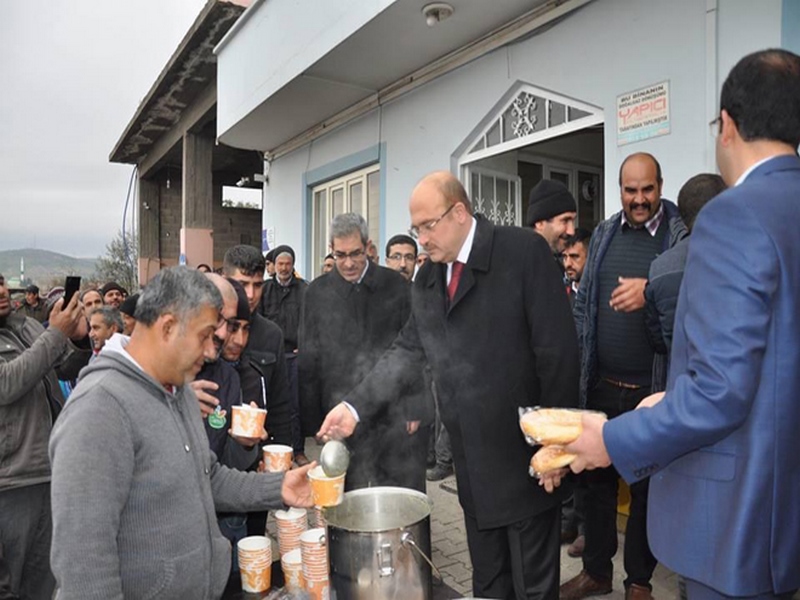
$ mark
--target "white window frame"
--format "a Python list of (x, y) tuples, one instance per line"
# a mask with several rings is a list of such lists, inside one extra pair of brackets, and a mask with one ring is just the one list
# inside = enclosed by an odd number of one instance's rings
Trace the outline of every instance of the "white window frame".
[[(368, 186), (368, 177), (375, 173), (380, 174), (380, 163), (375, 163), (365, 167), (315, 185), (311, 189), (311, 196), (312, 208), (311, 212), (312, 228), (311, 243), (313, 276), (317, 276), (321, 271), (322, 258), (329, 253), (329, 229), (332, 219), (338, 214), (353, 212), (353, 200), (350, 195), (352, 186), (361, 183), (362, 189), (361, 205), (357, 212), (362, 215), (367, 222), (371, 239), (378, 240), (380, 221), (379, 215), (380, 207), (380, 184), (378, 188), (378, 197), (370, 202)], [(324, 223), (317, 223), (317, 194), (324, 190), (326, 194), (326, 211)], [(343, 190), (343, 210), (339, 213), (334, 214), (332, 198), (332, 193), (339, 190)], [(318, 236), (319, 226), (323, 228), (324, 236)], [(325, 240), (324, 246), (320, 247), (320, 237)]]

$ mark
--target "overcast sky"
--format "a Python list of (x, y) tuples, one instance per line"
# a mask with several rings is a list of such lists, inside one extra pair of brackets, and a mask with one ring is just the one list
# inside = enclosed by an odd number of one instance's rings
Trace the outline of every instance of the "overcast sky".
[(122, 225), (123, 210), (132, 166), (108, 163), (110, 153), (143, 98), (204, 5), (205, 0), (51, 0), (47, 2), (3, 1), (0, 29), (0, 250), (34, 247), (80, 257), (98, 257)]

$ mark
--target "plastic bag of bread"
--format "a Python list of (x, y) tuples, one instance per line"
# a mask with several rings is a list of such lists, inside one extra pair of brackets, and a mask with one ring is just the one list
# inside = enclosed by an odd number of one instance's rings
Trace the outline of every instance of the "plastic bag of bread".
[(520, 425), (528, 443), (532, 445), (566, 445), (576, 440), (582, 432), (581, 411), (572, 409), (545, 408), (538, 407), (519, 409), (520, 417)]
[(576, 457), (576, 455), (566, 452), (562, 446), (556, 445), (542, 446), (532, 457), (529, 468), (530, 475), (537, 478), (541, 474), (568, 466)]

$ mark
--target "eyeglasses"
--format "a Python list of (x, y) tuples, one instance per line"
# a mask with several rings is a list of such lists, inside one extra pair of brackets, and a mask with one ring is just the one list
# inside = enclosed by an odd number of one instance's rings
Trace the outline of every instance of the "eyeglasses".
[(361, 248), (347, 253), (336, 251), (333, 252), (333, 258), (338, 262), (344, 262), (348, 259), (356, 260), (360, 258), (365, 255), (365, 249)]
[(387, 256), (387, 260), (398, 262), (402, 260), (413, 263), (416, 259), (416, 255), (409, 253), (407, 254), (395, 253)]
[(439, 217), (424, 224), (419, 227), (413, 226), (408, 230), (410, 236), (415, 239), (419, 239), (420, 229), (428, 232), (433, 231), (436, 226), (456, 205), (456, 203), (454, 203)]
[(721, 116), (719, 116), (713, 120), (709, 122), (709, 127), (711, 136), (715, 138), (719, 135), (722, 121)]

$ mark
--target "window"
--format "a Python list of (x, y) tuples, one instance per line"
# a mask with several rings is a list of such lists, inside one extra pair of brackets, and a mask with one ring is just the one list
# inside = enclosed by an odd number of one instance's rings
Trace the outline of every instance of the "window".
[(262, 209), (262, 192), (261, 188), (250, 188), (227, 186), (222, 186), (222, 206), (229, 208), (237, 208)]
[(521, 219), (520, 177), (477, 167), (469, 165), (467, 169), (468, 193), (475, 212), (482, 214), (497, 225), (521, 225)]
[(379, 238), (380, 176), (379, 164), (370, 166), (316, 186), (312, 188), (313, 223), (312, 250), (312, 265), (314, 277), (320, 273), (322, 260), (329, 251), (329, 229), (332, 219), (337, 215), (349, 212), (360, 214), (368, 222), (369, 236), (377, 245)]

